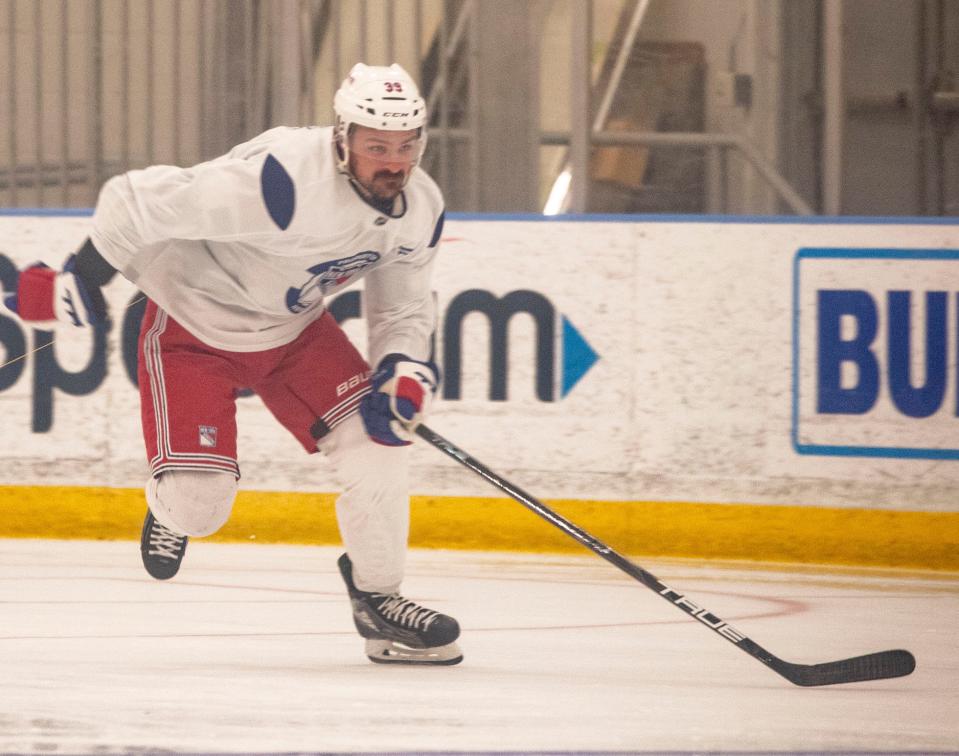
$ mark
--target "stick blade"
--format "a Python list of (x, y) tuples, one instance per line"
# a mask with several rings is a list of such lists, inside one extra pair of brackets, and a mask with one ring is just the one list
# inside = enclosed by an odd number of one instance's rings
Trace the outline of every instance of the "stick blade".
[(899, 677), (912, 673), (916, 665), (915, 657), (909, 651), (898, 649), (870, 654), (837, 661), (810, 665), (794, 664), (787, 662), (775, 665), (774, 669), (796, 685), (808, 687), (858, 682)]

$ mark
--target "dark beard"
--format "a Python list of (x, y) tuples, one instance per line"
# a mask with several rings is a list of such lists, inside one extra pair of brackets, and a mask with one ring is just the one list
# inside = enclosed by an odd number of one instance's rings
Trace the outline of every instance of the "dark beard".
[(392, 201), (402, 190), (406, 177), (404, 172), (394, 173), (385, 171), (381, 171), (374, 174), (373, 178), (368, 187), (366, 187), (372, 196), (381, 201)]

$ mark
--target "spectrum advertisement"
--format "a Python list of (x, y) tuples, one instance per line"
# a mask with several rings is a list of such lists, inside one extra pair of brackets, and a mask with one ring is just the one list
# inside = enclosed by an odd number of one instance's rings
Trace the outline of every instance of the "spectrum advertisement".
[[(867, 219), (580, 218), (572, 219), (452, 215), (446, 225), (434, 277), (438, 322), (433, 350), (444, 379), (430, 424), (487, 463), (545, 497), (771, 503), (956, 511), (959, 480), (959, 374), (959, 224), (942, 221)], [(101, 331), (29, 327), (8, 316), (0, 317), (1, 484), (143, 485), (146, 473), (135, 383), (136, 337), (143, 308), (142, 294), (119, 278), (106, 289), (113, 323)], [(332, 472), (319, 455), (306, 455), (251, 394), (238, 398), (239, 454), (244, 486), (266, 490), (337, 490)], [(10, 288), (17, 268), (39, 259), (57, 267), (85, 238), (89, 216), (0, 215), (0, 282)], [(487, 490), (427, 447), (413, 450), (416, 493), (483, 495)], [(361, 284), (336, 295), (327, 306), (362, 350), (366, 344)]]

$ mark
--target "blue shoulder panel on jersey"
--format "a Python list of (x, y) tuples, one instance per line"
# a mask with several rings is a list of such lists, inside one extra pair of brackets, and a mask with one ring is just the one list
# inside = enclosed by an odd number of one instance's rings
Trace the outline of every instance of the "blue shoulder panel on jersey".
[(439, 217), (434, 230), (432, 238), (428, 246), (431, 248), (436, 246), (439, 241), (444, 226), (445, 218), (445, 209)]
[(293, 182), (287, 171), (272, 154), (268, 154), (261, 172), (261, 186), (264, 202), (271, 218), (281, 230), (286, 230), (292, 221), (295, 208), (295, 190)]

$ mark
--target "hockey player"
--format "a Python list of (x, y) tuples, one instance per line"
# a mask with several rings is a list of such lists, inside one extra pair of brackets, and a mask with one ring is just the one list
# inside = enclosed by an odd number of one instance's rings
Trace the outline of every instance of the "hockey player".
[[(146, 486), (147, 512), (140, 541), (144, 568), (158, 580), (176, 575), (190, 538), (211, 535), (229, 519), (240, 475), (236, 452), (235, 402), (238, 389), (251, 388), (308, 452), (320, 451), (331, 460), (343, 487), (335, 508), (346, 552), (337, 562), (350, 598), (355, 622), (372, 662), (452, 665), (461, 661), (457, 621), (400, 596), (408, 534), (408, 454), (414, 428), (428, 410), (438, 384), (437, 368), (430, 359), (434, 314), (429, 279), (444, 220), (442, 193), (418, 165), (426, 143), (427, 112), (414, 80), (400, 67), (355, 66), (334, 96), (335, 126), (324, 128), (273, 128), (218, 158), (189, 168), (155, 166), (113, 177), (101, 189), (89, 238), (58, 272), (39, 264), (25, 269), (5, 302), (25, 321), (61, 320), (78, 326), (101, 325), (109, 317), (101, 289), (119, 271), (149, 297), (139, 339), (139, 384), (143, 433), (152, 474)], [(369, 363), (361, 356), (324, 306), (326, 298), (361, 278), (365, 280), (365, 307), (369, 336)]]

